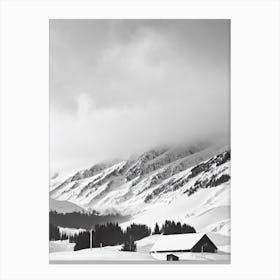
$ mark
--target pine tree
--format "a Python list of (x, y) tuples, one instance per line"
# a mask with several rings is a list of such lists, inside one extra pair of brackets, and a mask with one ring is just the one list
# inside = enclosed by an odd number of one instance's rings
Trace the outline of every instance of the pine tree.
[(123, 251), (130, 251), (135, 252), (136, 250), (136, 244), (132, 238), (131, 235), (129, 239), (130, 240), (126, 240), (123, 245), (121, 249)]
[(152, 234), (160, 234), (160, 232), (158, 224), (156, 223), (154, 230), (154, 233)]
[(182, 227), (180, 222), (177, 222), (176, 227), (176, 232), (174, 233), (180, 234), (178, 233), (182, 233)]

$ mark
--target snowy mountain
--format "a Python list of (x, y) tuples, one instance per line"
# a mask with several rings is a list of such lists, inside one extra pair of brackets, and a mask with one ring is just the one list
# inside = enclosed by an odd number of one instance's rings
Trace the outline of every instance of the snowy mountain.
[(222, 232), (230, 235), (230, 151), (228, 146), (219, 144), (211, 145), (203, 143), (195, 145), (179, 145), (175, 147), (163, 147), (145, 152), (139, 156), (125, 160), (101, 163), (72, 174), (62, 176), (58, 175), (51, 179), (50, 190), (50, 198), (54, 201), (68, 202), (87, 210), (94, 210), (103, 215), (110, 214), (131, 215), (131, 220), (122, 224), (124, 227), (133, 222), (144, 223), (152, 227), (156, 222), (162, 223), (167, 219), (189, 223), (200, 231)]

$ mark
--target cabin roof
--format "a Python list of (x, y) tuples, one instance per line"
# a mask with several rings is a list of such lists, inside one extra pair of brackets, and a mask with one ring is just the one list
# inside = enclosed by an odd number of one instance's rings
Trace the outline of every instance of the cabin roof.
[(192, 249), (197, 242), (205, 235), (211, 240), (205, 233), (189, 233), (185, 234), (179, 234), (163, 235), (157, 240), (153, 246), (150, 251), (152, 252), (159, 251), (171, 251), (184, 250), (188, 250)]

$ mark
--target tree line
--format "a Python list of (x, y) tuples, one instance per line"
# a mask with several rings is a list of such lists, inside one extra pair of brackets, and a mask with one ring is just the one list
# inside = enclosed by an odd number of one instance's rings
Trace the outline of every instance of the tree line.
[(56, 226), (72, 228), (80, 228), (89, 229), (93, 226), (99, 224), (103, 224), (107, 222), (124, 222), (129, 220), (131, 216), (123, 216), (119, 214), (115, 214), (101, 215), (97, 212), (96, 211), (88, 212), (83, 213), (83, 212), (60, 213), (59, 213), (55, 211), (50, 211), (49, 214), (49, 219), (50, 223)]
[[(119, 245), (123, 244), (123, 250), (127, 250), (129, 249), (132, 251), (136, 250), (135, 241), (143, 238), (151, 234), (151, 229), (145, 225), (141, 224), (136, 224), (134, 223), (128, 226), (126, 230), (122, 230), (118, 223), (112, 223), (111, 222), (104, 224), (100, 225), (96, 225), (92, 231), (92, 247), (98, 247)], [(82, 249), (90, 248), (90, 231), (84, 231), (86, 232), (81, 232), (69, 238), (69, 241), (75, 243), (74, 251)]]
[(93, 248), (107, 246), (122, 245), (122, 250), (127, 251), (136, 251), (136, 245), (135, 241), (139, 240), (143, 238), (152, 234), (165, 234), (163, 235), (173, 234), (194, 233), (196, 232), (195, 228), (187, 224), (168, 220), (166, 220), (160, 228), (157, 222), (152, 233), (151, 228), (143, 224), (139, 224), (133, 223), (124, 230), (119, 226), (118, 222), (109, 222), (105, 224), (98, 224), (93, 227), (91, 235), (89, 230), (74, 234), (69, 236), (64, 233), (60, 233), (59, 228), (51, 223), (50, 226), (50, 231), (49, 240), (62, 240), (69, 239), (70, 244), (75, 242), (74, 251), (83, 249), (90, 248), (90, 236), (92, 236), (92, 240), (91, 243)]
[(175, 234), (192, 233), (196, 233), (196, 232), (195, 228), (187, 224), (182, 224), (179, 222), (176, 223), (175, 221), (168, 220), (167, 219), (163, 225), (162, 223), (161, 229), (158, 225), (158, 223), (156, 223), (153, 233), (154, 234), (162, 234), (166, 235), (171, 234)]

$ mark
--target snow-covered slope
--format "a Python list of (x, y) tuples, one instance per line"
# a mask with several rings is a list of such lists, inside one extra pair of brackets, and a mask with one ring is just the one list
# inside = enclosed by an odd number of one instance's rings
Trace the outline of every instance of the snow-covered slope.
[[(167, 219), (189, 223), (200, 231), (208, 230), (217, 232), (222, 231), (229, 234), (230, 228), (230, 151), (228, 146), (219, 144), (215, 145), (198, 144), (193, 146), (183, 145), (169, 148), (165, 147), (151, 150), (133, 159), (97, 164), (91, 167), (62, 178), (56, 176), (50, 186), (50, 198), (57, 200), (68, 201), (88, 210), (97, 210), (100, 214), (117, 213), (124, 215), (130, 215), (133, 219), (121, 225), (124, 227), (133, 222), (144, 223), (152, 227), (156, 222), (162, 223)], [(223, 221), (227, 221), (224, 226)]]
[[(118, 262), (119, 261), (125, 261), (129, 262), (138, 261), (152, 262), (159, 261), (166, 261), (166, 257), (167, 253), (150, 253), (151, 249), (153, 246), (161, 236), (160, 234), (154, 234), (146, 237), (140, 240), (136, 241), (137, 247), (137, 251), (135, 252), (121, 251), (121, 245), (111, 246), (107, 246), (100, 248), (86, 249), (75, 251), (73, 251), (73, 243), (69, 243), (68, 241), (50, 241), (50, 259), (51, 263), (60, 263), (61, 261), (64, 263), (80, 263), (84, 261), (88, 263), (112, 261)], [(220, 234), (210, 233), (208, 235), (218, 248), (218, 252), (214, 254), (208, 253), (186, 253), (176, 252), (175, 254), (180, 257), (180, 261), (184, 261), (186, 263), (230, 263), (229, 247), (230, 248), (229, 238)]]
[(61, 201), (50, 198), (49, 201), (49, 207), (50, 211), (55, 211), (59, 213), (64, 213), (79, 212), (83, 212), (84, 210), (83, 208), (71, 202), (67, 201)]

